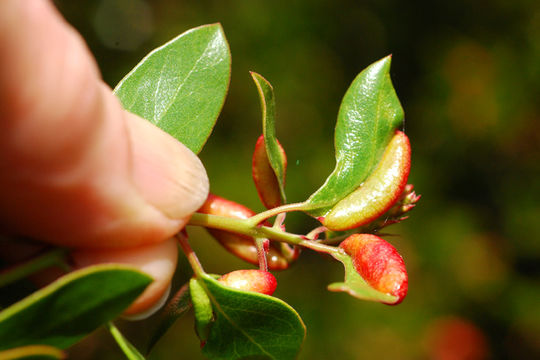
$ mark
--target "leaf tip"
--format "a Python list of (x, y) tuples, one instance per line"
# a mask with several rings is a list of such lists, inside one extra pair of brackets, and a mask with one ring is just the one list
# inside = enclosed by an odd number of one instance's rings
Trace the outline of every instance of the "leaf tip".
[(212, 23), (200, 26), (201, 27), (215, 28), (221, 30), (219, 31), (223, 31), (223, 27), (221, 23), (222, 22), (214, 22), (216, 23)]
[(260, 83), (263, 83), (271, 89), (273, 90), (273, 87), (269, 81), (260, 74), (254, 71), (249, 71), (252, 77), (258, 88), (262, 87), (261, 86)]
[(373, 64), (372, 65), (374, 69), (378, 69), (375, 71), (380, 71), (389, 72), (392, 60), (393, 54), (390, 54), (385, 57), (379, 60)]

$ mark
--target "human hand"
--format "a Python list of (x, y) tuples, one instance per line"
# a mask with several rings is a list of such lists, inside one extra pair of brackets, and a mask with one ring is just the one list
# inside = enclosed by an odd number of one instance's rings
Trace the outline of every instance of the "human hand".
[[(49, 2), (44, 0), (2, 0), (0, 6), (0, 173), (0, 232), (27, 236), (47, 243), (79, 249), (79, 254), (91, 249), (101, 254), (98, 261), (107, 263), (107, 248), (116, 248), (116, 253), (125, 249), (145, 251), (152, 247), (157, 255), (176, 265), (176, 251), (170, 254), (170, 243), (165, 241), (185, 226), (191, 214), (201, 206), (208, 194), (208, 179), (202, 163), (189, 149), (146, 121), (124, 110), (109, 88), (101, 80), (96, 64), (80, 36), (65, 22)], [(170, 279), (175, 266), (167, 266), (166, 273), (151, 273), (155, 278)]]

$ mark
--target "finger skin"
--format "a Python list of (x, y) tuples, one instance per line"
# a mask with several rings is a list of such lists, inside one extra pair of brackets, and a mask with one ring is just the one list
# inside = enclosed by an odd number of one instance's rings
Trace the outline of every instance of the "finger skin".
[(76, 268), (82, 268), (93, 265), (107, 263), (120, 263), (130, 265), (151, 276), (154, 280), (124, 313), (124, 315), (132, 315), (141, 313), (152, 307), (163, 295), (167, 291), (172, 279), (177, 264), (178, 252), (175, 239), (172, 238), (164, 242), (156, 244), (146, 245), (134, 248), (118, 249), (98, 249), (88, 250), (84, 249), (72, 252), (71, 257)]
[(95, 248), (132, 247), (164, 241), (184, 226), (192, 213), (202, 205), (208, 193), (208, 181), (205, 170), (198, 158), (184, 146), (157, 128), (123, 109), (108, 87), (102, 82), (96, 65), (80, 36), (65, 22), (47, 0), (1, 0), (0, 6), (0, 174), (0, 232), (25, 235), (51, 243), (70, 247)]

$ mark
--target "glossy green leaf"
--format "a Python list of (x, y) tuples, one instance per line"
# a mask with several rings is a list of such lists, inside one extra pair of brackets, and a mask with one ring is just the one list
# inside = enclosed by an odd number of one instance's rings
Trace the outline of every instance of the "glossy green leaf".
[(210, 299), (200, 281), (194, 278), (190, 279), (190, 290), (191, 300), (194, 308), (195, 324), (196, 333), (201, 341), (206, 341), (214, 318), (212, 305)]
[(19, 347), (3, 351), (0, 351), (0, 360), (46, 360), (65, 359), (66, 355), (63, 351), (54, 347), (49, 346), (45, 345), (29, 345), (27, 346)]
[(333, 283), (328, 286), (328, 290), (339, 292), (337, 291), (345, 292), (359, 299), (388, 303), (394, 303), (398, 300), (395, 296), (378, 291), (373, 288), (359, 275), (354, 266), (350, 256), (339, 251), (336, 251), (329, 254), (344, 265), (345, 273), (345, 281), (343, 282)]
[(211, 132), (224, 103), (230, 78), (231, 56), (221, 24), (211, 24), (191, 29), (148, 54), (116, 87), (114, 91), (126, 109), (150, 121), (176, 138), (196, 153), (200, 152)]
[(148, 354), (160, 339), (175, 322), (178, 319), (190, 310), (192, 306), (189, 288), (189, 283), (185, 283), (180, 289), (172, 298), (168, 303), (163, 311), (160, 315), (156, 329), (152, 334), (149, 341), (146, 352)]
[(93, 266), (73, 272), (62, 277), (48, 286), (37, 291), (29, 296), (0, 312), (0, 350), (28, 345), (40, 344), (53, 346), (64, 349), (75, 343), (92, 331), (116, 317), (136, 299), (152, 281), (150, 277), (129, 267), (115, 264)]
[(122, 351), (129, 360), (145, 360), (145, 358), (123, 335), (120, 331), (113, 323), (109, 322), (108, 324), (108, 328), (111, 334), (119, 346)]
[(336, 166), (323, 185), (307, 200), (305, 209), (313, 216), (323, 216), (339, 201), (357, 188), (375, 168), (382, 155), (385, 148), (395, 131), (403, 122), (404, 114), (390, 79), (390, 71), (391, 57), (388, 56), (371, 65), (359, 74), (348, 89), (342, 101), (338, 116), (335, 133)]
[(242, 359), (268, 359), (283, 360), (294, 359), (298, 353), (305, 336), (305, 326), (296, 311), (282, 300), (273, 297), (252, 292), (243, 292), (223, 285), (208, 275), (201, 279), (214, 308), (215, 320), (206, 343), (203, 349), (203, 354), (210, 359), (225, 359), (229, 360)]
[(257, 73), (251, 71), (251, 75), (256, 85), (259, 94), (262, 114), (263, 133), (265, 146), (268, 159), (278, 181), (279, 189), (283, 203), (286, 203), (285, 188), (285, 181), (287, 161), (286, 158), (280, 149), (275, 132), (275, 99), (272, 85), (263, 77)]

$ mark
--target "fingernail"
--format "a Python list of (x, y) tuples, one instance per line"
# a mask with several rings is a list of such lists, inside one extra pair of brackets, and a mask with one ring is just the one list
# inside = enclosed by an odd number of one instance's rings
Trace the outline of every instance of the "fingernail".
[(190, 150), (178, 141), (149, 122), (130, 113), (126, 113), (127, 122), (132, 142), (134, 180), (142, 195), (148, 202), (157, 208), (170, 218), (177, 219), (185, 217), (199, 209), (206, 199), (208, 194), (209, 186), (206, 170), (197, 156)]

